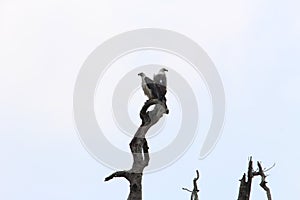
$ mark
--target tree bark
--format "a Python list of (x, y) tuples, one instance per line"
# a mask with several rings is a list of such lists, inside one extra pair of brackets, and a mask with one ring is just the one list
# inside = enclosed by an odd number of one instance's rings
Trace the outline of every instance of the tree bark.
[(266, 184), (267, 182), (265, 181), (266, 177), (266, 176), (260, 162), (257, 162), (258, 167), (258, 171), (254, 171), (253, 168), (253, 163), (252, 158), (251, 156), (248, 164), (248, 168), (247, 177), (245, 173), (240, 181), (240, 185), (239, 190), (238, 200), (249, 200), (251, 191), (252, 179), (255, 176), (261, 176), (261, 181), (260, 185), (266, 192), (268, 200), (272, 200), (271, 196), (271, 192), (269, 188)]
[[(152, 99), (146, 101), (140, 112), (140, 118), (142, 119), (142, 123), (136, 132), (133, 138), (130, 143), (130, 148), (133, 158), (133, 164), (131, 170), (118, 171), (105, 178), (105, 181), (108, 181), (116, 177), (121, 177), (125, 178), (129, 181), (130, 185), (130, 192), (127, 200), (142, 200), (142, 181), (143, 171), (146, 166), (148, 166), (150, 158), (148, 150), (149, 149), (147, 141), (145, 137), (148, 130), (155, 124), (156, 124), (163, 115), (168, 113), (168, 109), (165, 102), (163, 102), (157, 99)], [(153, 105), (156, 105), (152, 111), (147, 111), (148, 108)]]
[(251, 189), (253, 174), (253, 163), (252, 158), (251, 156), (248, 164), (248, 168), (247, 177), (245, 173), (244, 172), (242, 179), (240, 181), (240, 186), (238, 200), (249, 200), (250, 198)]

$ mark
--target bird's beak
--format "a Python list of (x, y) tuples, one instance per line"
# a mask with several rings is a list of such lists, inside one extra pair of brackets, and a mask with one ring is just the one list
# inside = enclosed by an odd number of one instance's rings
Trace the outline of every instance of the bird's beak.
[(139, 73), (138, 76), (141, 76), (141, 73)]

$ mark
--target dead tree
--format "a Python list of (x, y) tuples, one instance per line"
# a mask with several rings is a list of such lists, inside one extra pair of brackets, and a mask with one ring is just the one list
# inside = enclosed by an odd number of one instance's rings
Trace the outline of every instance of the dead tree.
[[(147, 141), (145, 137), (148, 130), (155, 124), (156, 124), (163, 115), (168, 113), (168, 109), (165, 103), (157, 99), (152, 99), (146, 101), (140, 112), (140, 117), (142, 120), (142, 122), (135, 134), (129, 145), (133, 158), (133, 164), (131, 169), (122, 171), (118, 171), (105, 178), (105, 181), (108, 181), (116, 177), (122, 177), (128, 180), (130, 184), (130, 192), (127, 200), (142, 200), (142, 181), (143, 171), (146, 166), (148, 166), (150, 158), (148, 150), (149, 148)], [(147, 111), (148, 108), (153, 105), (156, 105), (152, 111)]]
[(197, 185), (197, 181), (199, 178), (199, 173), (197, 169), (196, 172), (196, 178), (193, 179), (193, 186), (194, 186), (193, 190), (190, 190), (186, 188), (182, 188), (182, 189), (187, 191), (191, 193), (191, 200), (199, 200), (198, 194), (199, 190)]
[(251, 189), (252, 181), (253, 177), (257, 176), (261, 176), (261, 180), (260, 185), (266, 192), (267, 198), (268, 200), (272, 200), (271, 196), (271, 192), (268, 186), (267, 185), (265, 172), (271, 169), (274, 165), (271, 168), (267, 169), (264, 170), (262, 167), (260, 162), (257, 162), (258, 168), (257, 172), (253, 170), (253, 163), (252, 158), (251, 156), (248, 165), (248, 169), (247, 176), (245, 172), (240, 182), (240, 186), (239, 191), (238, 200), (249, 200), (250, 198)]

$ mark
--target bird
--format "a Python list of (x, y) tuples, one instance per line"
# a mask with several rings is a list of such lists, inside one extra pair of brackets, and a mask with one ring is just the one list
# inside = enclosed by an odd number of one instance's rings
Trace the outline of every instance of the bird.
[(159, 74), (154, 74), (153, 79), (156, 83), (160, 84), (166, 87), (167, 85), (166, 74), (164, 73), (169, 71), (165, 68), (161, 68), (158, 73)]
[(137, 75), (141, 76), (142, 82), (142, 88), (144, 92), (144, 94), (150, 99), (157, 99), (164, 103), (166, 111), (165, 111), (167, 115), (169, 112), (169, 111), (167, 107), (166, 102), (167, 101), (165, 96), (166, 92), (166, 78), (165, 71), (169, 71), (167, 69), (163, 68), (162, 68), (157, 75), (154, 75), (154, 80), (153, 80), (148, 77), (142, 72)]
[(167, 81), (165, 72), (169, 71), (165, 68), (161, 68), (158, 73), (159, 74), (154, 74), (153, 79), (156, 84), (157, 90), (158, 88), (159, 98), (161, 100), (166, 101), (165, 94), (166, 96), (167, 88)]
[(159, 99), (159, 92), (157, 86), (157, 85), (153, 80), (148, 77), (142, 72), (137, 75), (141, 76), (142, 82), (142, 88), (144, 92), (145, 95), (150, 99)]

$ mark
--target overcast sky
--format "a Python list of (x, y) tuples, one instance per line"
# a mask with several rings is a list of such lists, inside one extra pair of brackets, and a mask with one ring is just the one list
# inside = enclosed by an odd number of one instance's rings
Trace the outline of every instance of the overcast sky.
[[(300, 46), (300, 3), (294, 0), (280, 1), (243, 0), (213, 1), (160, 1), (156, 0), (148, 1), (35, 1), (1, 0), (0, 5), (0, 79), (1, 83), (0, 114), (1, 121), (0, 130), (0, 198), (9, 200), (26, 199), (98, 199), (127, 199), (129, 184), (125, 179), (115, 179), (105, 183), (104, 178), (114, 171), (100, 163), (91, 156), (82, 145), (78, 136), (73, 118), (73, 94), (75, 81), (82, 65), (92, 51), (103, 42), (117, 34), (139, 28), (159, 28), (172, 30), (185, 35), (199, 44), (213, 61), (222, 79), (226, 97), (226, 118), (222, 136), (212, 153), (202, 161), (198, 159), (201, 146), (205, 133), (200, 133), (186, 153), (173, 164), (154, 173), (146, 174), (143, 179), (143, 195), (145, 200), (162, 199), (189, 199), (189, 193), (181, 190), (182, 186), (191, 188), (196, 168), (200, 171), (201, 176), (199, 181), (200, 199), (237, 199), (239, 180), (247, 169), (248, 157), (252, 154), (254, 161), (260, 160), (265, 168), (277, 164), (269, 173), (268, 180), (274, 199), (299, 199), (300, 159), (299, 142), (300, 96), (299, 92), (300, 78), (299, 58)], [(161, 131), (160, 136), (151, 138), (149, 143), (151, 151), (157, 151), (168, 142)], [(252, 199), (266, 199), (264, 191), (260, 187), (258, 178), (253, 185)], [(133, 121), (138, 120), (133, 113), (138, 111), (134, 103), (141, 99), (137, 94), (129, 104), (129, 113)], [(176, 127), (172, 117), (180, 121), (180, 112), (172, 112), (165, 118), (168, 127)], [(128, 151), (129, 136), (125, 141), (114, 141), (114, 136), (107, 135), (121, 150)], [(176, 59), (160, 53), (161, 62), (156, 64), (175, 63)], [(170, 97), (170, 104), (177, 108), (176, 98)], [(200, 116), (211, 115), (208, 109), (202, 112)], [(126, 63), (130, 65), (129, 59), (115, 64)], [(97, 116), (107, 114), (96, 110)], [(199, 84), (193, 84), (192, 88), (199, 88)], [(208, 126), (208, 121), (204, 121), (203, 127)], [(153, 64), (153, 60), (149, 59), (149, 64)]]

